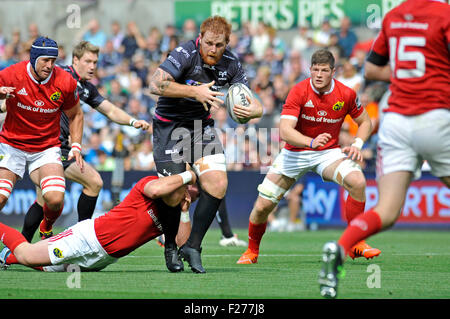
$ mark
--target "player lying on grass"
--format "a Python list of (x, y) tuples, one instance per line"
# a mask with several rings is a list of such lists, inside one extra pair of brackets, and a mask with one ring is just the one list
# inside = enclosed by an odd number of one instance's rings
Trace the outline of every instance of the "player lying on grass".
[[(196, 183), (196, 176), (193, 171), (189, 170), (180, 174), (159, 178), (155, 176), (144, 177), (133, 187), (122, 203), (115, 207), (104, 215), (94, 219), (88, 219), (80, 222), (59, 234), (31, 245), (20, 232), (0, 222), (0, 239), (9, 249), (3, 249), (0, 255), (0, 265), (4, 267), (11, 264), (19, 264), (45, 271), (64, 271), (69, 264), (77, 264), (82, 270), (93, 271), (98, 271), (163, 233), (163, 228), (167, 218), (164, 207), (180, 205), (182, 211), (188, 211), (192, 199), (185, 185)], [(175, 272), (184, 270), (183, 264), (176, 254), (167, 254), (173, 250), (165, 250), (166, 265), (170, 271)], [(176, 197), (172, 193), (180, 188), (185, 188), (185, 192)]]

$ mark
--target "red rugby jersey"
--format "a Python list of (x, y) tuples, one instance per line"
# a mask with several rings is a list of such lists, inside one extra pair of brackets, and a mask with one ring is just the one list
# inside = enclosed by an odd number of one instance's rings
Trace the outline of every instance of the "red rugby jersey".
[(0, 142), (8, 144), (16, 148), (29, 152), (39, 152), (49, 148), (60, 145), (59, 137), (60, 133), (60, 116), (62, 110), (67, 110), (75, 106), (79, 102), (79, 97), (77, 91), (77, 83), (70, 74), (59, 67), (55, 66), (52, 72), (46, 80), (40, 83), (34, 79), (31, 73), (31, 65), (27, 60), (13, 65), (1, 71), (0, 72), (0, 86), (4, 86), (15, 87), (14, 97), (6, 99), (6, 105), (7, 113), (3, 127), (0, 133)]
[(425, 0), (409, 0), (388, 12), (383, 20), (382, 28), (375, 41), (368, 59), (372, 63), (383, 66), (389, 62), (391, 67), (391, 94), (386, 112), (394, 112), (406, 115), (418, 115), (434, 109), (442, 108), (450, 109), (450, 57), (449, 53), (450, 33), (450, 6), (444, 2)]
[(162, 227), (158, 220), (158, 213), (155, 201), (144, 195), (144, 188), (147, 183), (158, 178), (155, 176), (149, 176), (143, 178), (132, 188), (130, 192), (122, 202), (104, 215), (99, 217), (94, 220), (94, 225), (97, 238), (102, 246), (109, 255), (119, 258), (128, 254), (145, 243), (162, 234)]
[[(349, 114), (352, 118), (356, 118), (362, 114), (363, 109), (357, 99), (355, 91), (333, 78), (332, 85), (329, 91), (322, 94), (317, 91), (313, 86), (310, 77), (300, 82), (291, 89), (281, 112), (281, 118), (288, 118), (297, 119), (296, 130), (306, 136), (313, 138), (322, 133), (329, 133), (332, 137), (325, 146), (315, 149), (316, 150), (323, 150), (339, 147), (339, 134), (346, 115)], [(285, 149), (293, 151), (313, 150), (308, 147), (304, 148), (293, 146), (286, 142)]]

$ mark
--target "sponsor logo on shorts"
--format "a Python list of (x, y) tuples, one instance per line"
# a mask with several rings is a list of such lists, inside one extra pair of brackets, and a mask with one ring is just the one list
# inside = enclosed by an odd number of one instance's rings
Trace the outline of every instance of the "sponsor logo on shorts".
[(339, 101), (335, 103), (332, 108), (335, 111), (339, 111), (343, 108), (344, 104), (344, 101)]
[(63, 258), (63, 256), (62, 251), (58, 248), (54, 248), (53, 250), (53, 254), (58, 258)]

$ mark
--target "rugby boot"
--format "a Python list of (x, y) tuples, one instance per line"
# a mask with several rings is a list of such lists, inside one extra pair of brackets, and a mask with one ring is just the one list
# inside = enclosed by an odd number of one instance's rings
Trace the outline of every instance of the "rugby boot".
[(253, 252), (249, 249), (247, 249), (242, 255), (238, 261), (237, 260), (237, 264), (253, 264), (257, 263), (258, 255), (258, 254)]
[(350, 251), (348, 253), (349, 257), (353, 259), (361, 257), (365, 257), (367, 259), (371, 259), (381, 254), (380, 250), (376, 248), (373, 248), (367, 244), (364, 240), (362, 240), (352, 247)]
[(164, 253), (166, 264), (166, 266), (170, 272), (177, 272), (184, 271), (184, 265), (178, 253), (178, 250), (176, 245), (172, 244), (169, 244), (164, 247)]
[(323, 246), (322, 259), (322, 266), (321, 270), (319, 274), (319, 279), (320, 293), (322, 297), (334, 299), (337, 295), (338, 285), (338, 280), (344, 277), (345, 273), (343, 267), (343, 250), (337, 242), (328, 242)]
[(203, 249), (198, 250), (194, 248), (190, 247), (186, 245), (184, 245), (180, 248), (179, 252), (184, 261), (187, 261), (191, 269), (194, 273), (206, 273), (206, 270), (203, 268), (201, 260), (201, 250)]

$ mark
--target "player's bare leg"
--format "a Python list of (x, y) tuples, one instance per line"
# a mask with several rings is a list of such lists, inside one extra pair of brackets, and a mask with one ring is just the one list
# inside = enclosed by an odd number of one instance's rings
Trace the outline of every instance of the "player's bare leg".
[(52, 228), (53, 224), (60, 215), (62, 211), (64, 203), (65, 185), (64, 173), (62, 165), (56, 164), (47, 164), (30, 173), (30, 178), (36, 185), (40, 185), (44, 202), (44, 217), (40, 225), (40, 230), (41, 238), (46, 238), (52, 236)]
[(83, 186), (82, 194), (80, 196), (77, 207), (79, 217), (78, 221), (91, 218), (94, 212), (97, 201), (98, 196), (103, 186), (103, 181), (100, 175), (92, 166), (87, 163), (84, 163), (83, 170), (82, 172), (79, 167), (76, 163), (73, 163), (67, 167), (64, 173), (66, 178), (70, 180), (78, 183)]
[[(343, 160), (339, 160), (328, 167), (324, 170), (323, 174), (324, 180), (333, 180), (333, 176), (337, 175), (334, 181), (340, 184), (348, 191), (348, 195), (345, 207), (345, 213), (348, 224), (359, 215), (364, 213), (366, 197), (365, 198), (366, 181), (363, 173), (358, 170), (351, 171), (343, 176), (342, 176), (340, 171), (336, 174), (335, 170), (343, 163)], [(360, 257), (364, 257), (367, 259), (373, 258), (381, 254), (380, 250), (372, 247), (363, 240), (354, 245), (349, 252), (349, 255), (352, 259)]]
[[(279, 201), (287, 190), (292, 186), (295, 180), (286, 176), (272, 173), (268, 173), (265, 178), (270, 182), (268, 183), (263, 181), (259, 188), (260, 193), (255, 202), (249, 218), (249, 225), (248, 236), (249, 242), (248, 249), (243, 254), (237, 262), (239, 264), (250, 264), (257, 263), (259, 252), (260, 243), (266, 229), (268, 217), (277, 205)], [(273, 189), (267, 189), (272, 186), (261, 186), (264, 185), (272, 185), (273, 188), (277, 188), (277, 190)]]

